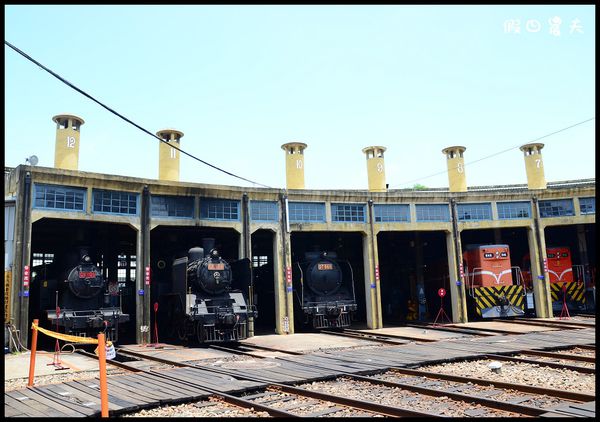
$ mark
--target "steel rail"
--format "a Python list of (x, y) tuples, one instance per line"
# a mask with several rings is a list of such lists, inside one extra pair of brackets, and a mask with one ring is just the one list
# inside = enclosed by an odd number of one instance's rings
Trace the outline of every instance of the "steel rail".
[[(487, 354), (482, 357), (486, 358), (513, 362), (517, 362), (549, 367), (557, 369), (566, 369), (582, 373), (595, 374), (595, 368), (583, 367), (582, 366), (568, 365), (557, 363), (535, 360), (529, 359), (517, 358), (508, 356), (493, 354)], [(513, 353), (521, 353), (519, 352), (510, 352)]]
[(346, 332), (366, 336), (382, 336), (394, 339), (394, 338), (412, 340), (412, 341), (435, 342), (440, 341), (435, 339), (426, 339), (417, 337), (405, 336), (393, 334), (383, 334), (363, 332), (364, 331), (349, 329), (344, 329), (344, 332)]
[(502, 320), (494, 320), (500, 322), (507, 322), (528, 325), (532, 325), (548, 327), (555, 328), (567, 329), (590, 328), (594, 328), (596, 324), (591, 324), (577, 323), (567, 322), (563, 323), (561, 322), (557, 322), (553, 320), (545, 321), (530, 319), (517, 319), (508, 321)]
[(537, 356), (553, 358), (567, 360), (577, 361), (591, 363), (596, 363), (595, 357), (574, 355), (572, 354), (563, 354), (551, 352), (540, 351), (532, 350), (527, 350), (529, 351), (520, 352), (520, 354)]
[(575, 346), (575, 347), (588, 350), (596, 350), (596, 346), (595, 345), (591, 345), (585, 344), (587, 345), (579, 345)]
[(255, 348), (255, 349), (267, 351), (284, 353), (294, 355), (303, 355), (306, 353), (295, 351), (286, 351), (278, 349), (262, 346), (251, 344), (244, 344), (241, 346), (248, 348)]
[(427, 412), (419, 412), (397, 407), (384, 405), (368, 401), (359, 400), (348, 398), (333, 396), (328, 394), (282, 384), (276, 384), (277, 388), (282, 391), (321, 400), (330, 401), (337, 404), (345, 405), (351, 407), (374, 412), (394, 417), (410, 416), (425, 417), (439, 417), (440, 415)]
[(383, 343), (385, 344), (398, 345), (402, 345), (407, 343), (401, 342), (383, 338), (379, 338), (379, 335), (368, 334), (366, 333), (362, 334), (358, 334), (344, 331), (340, 332), (324, 330), (321, 330), (321, 333), (326, 334), (352, 338)]
[(427, 323), (414, 322), (410, 323), (406, 323), (406, 326), (418, 328), (422, 328), (436, 330), (468, 334), (470, 335), (491, 336), (497, 336), (497, 333), (494, 333), (487, 331), (479, 329), (471, 329), (461, 328), (453, 326), (441, 325), (438, 324), (434, 326), (432, 323)]
[[(219, 391), (203, 385), (201, 388), (215, 396), (231, 404), (248, 409), (253, 407), (266, 412), (273, 416), (280, 417), (297, 417), (296, 415), (280, 410), (267, 407), (260, 404), (251, 402)], [(120, 362), (106, 361), (119, 367), (160, 377), (198, 388), (197, 384), (185, 381), (177, 378), (166, 376), (160, 372), (140, 369), (128, 365)], [(182, 367), (193, 366), (186, 364), (155, 357), (142, 355), (135, 352), (121, 351), (120, 353), (134, 356)], [(78, 352), (97, 359), (98, 357), (88, 352)], [(157, 405), (161, 404), (158, 400)], [(118, 413), (126, 413), (127, 409), (125, 412)]]
[[(405, 409), (382, 405), (374, 403), (339, 397), (322, 393), (313, 392), (308, 390), (262, 379), (248, 376), (242, 376), (238, 374), (235, 377), (241, 380), (247, 380), (266, 384), (265, 388), (271, 387), (280, 389), (286, 392), (327, 401), (352, 407), (363, 410), (367, 410), (390, 416), (410, 416), (431, 417), (440, 416), (435, 414), (424, 412), (418, 412)], [(214, 368), (202, 367), (197, 365), (179, 362), (170, 361), (170, 360), (153, 356), (145, 356), (135, 352), (127, 351), (124, 353), (134, 356), (183, 367), (188, 367), (195, 368), (232, 376), (230, 372), (221, 370)], [(198, 387), (198, 385), (190, 382), (176, 378), (170, 377), (166, 374), (161, 374), (160, 371), (151, 370), (142, 372), (147, 372), (181, 382), (182, 384), (191, 385)], [(218, 395), (226, 394), (209, 388), (201, 385), (201, 388), (211, 393)], [(337, 375), (334, 375), (326, 378), (336, 379)], [(234, 395), (230, 397), (237, 399)], [(268, 411), (266, 406), (264, 411)], [(252, 402), (247, 402), (253, 404)]]
[(531, 406), (523, 405), (491, 399), (483, 397), (479, 397), (464, 393), (459, 393), (445, 390), (441, 390), (394, 381), (390, 381), (356, 375), (349, 376), (354, 379), (388, 387), (396, 388), (400, 388), (425, 395), (437, 397), (445, 396), (456, 400), (468, 403), (474, 403), (497, 409), (521, 414), (531, 416), (539, 416), (549, 410)]
[[(519, 332), (517, 332), (503, 329), (495, 328), (485, 328), (485, 331), (487, 331), (491, 333), (495, 333), (511, 335), (523, 334), (525, 333)], [(472, 332), (475, 332), (482, 331), (478, 328), (474, 328), (463, 326), (461, 327), (457, 327), (455, 328), (460, 328), (466, 330), (468, 330)], [(454, 327), (458, 324), (452, 324), (451, 327)], [(507, 321), (497, 321), (500, 322), (509, 322)]]
[(516, 384), (493, 380), (489, 380), (448, 374), (437, 373), (421, 370), (393, 367), (391, 371), (407, 375), (424, 376), (429, 378), (476, 384), (487, 386), (495, 386), (501, 388), (510, 389), (523, 392), (544, 395), (576, 401), (583, 402), (595, 400), (596, 396), (587, 394), (555, 389), (551, 389), (523, 384)]
[(244, 355), (254, 357), (261, 357), (256, 355), (253, 352), (249, 351), (245, 351), (237, 349), (225, 347), (226, 346), (216, 345), (210, 345), (209, 348), (217, 350), (227, 351), (226, 352)]
[[(133, 372), (142, 372), (143, 370), (126, 364), (124, 363), (112, 360), (106, 360), (107, 364), (113, 365), (123, 369), (129, 370)], [(78, 353), (95, 359), (98, 360), (98, 356), (90, 352), (80, 350), (75, 351)]]

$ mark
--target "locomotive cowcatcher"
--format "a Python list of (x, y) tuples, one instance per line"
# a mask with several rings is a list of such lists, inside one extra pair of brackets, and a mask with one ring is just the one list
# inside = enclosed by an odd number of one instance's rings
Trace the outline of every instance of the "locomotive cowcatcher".
[[(525, 290), (521, 282), (521, 276), (518, 267), (511, 267), (509, 246), (504, 244), (495, 245), (468, 245), (463, 255), (466, 285), (470, 299), (470, 308), (477, 316), (485, 318), (523, 316), (525, 313), (524, 308)], [(517, 272), (513, 279), (513, 271)]]

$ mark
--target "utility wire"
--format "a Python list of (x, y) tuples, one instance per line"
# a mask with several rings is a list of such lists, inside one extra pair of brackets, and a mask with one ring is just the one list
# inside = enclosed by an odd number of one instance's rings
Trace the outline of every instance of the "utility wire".
[(220, 168), (188, 153), (152, 133), (146, 129), (120, 114), (96, 99), (81, 89), (77, 87), (40, 63), (21, 50), (5, 40), (5, 44), (24, 57), (52, 75), (73, 89), (95, 102), (107, 110), (144, 132), (175, 149), (188, 156), (204, 164), (228, 175), (263, 187), (270, 188), (269, 186), (247, 179)]
[[(529, 143), (532, 143), (570, 129), (588, 122), (593, 120), (596, 118), (593, 117), (566, 127), (558, 130), (535, 139)], [(465, 166), (479, 162), (484, 160), (507, 152), (520, 147), (524, 144), (520, 144), (520, 145), (509, 148), (467, 163), (465, 163)], [(438, 175), (447, 173), (447, 171), (441, 171), (430, 175), (411, 180), (396, 185), (394, 186), (399, 186), (422, 180), (433, 177)], [(453, 170), (458, 168), (458, 166), (447, 170)]]

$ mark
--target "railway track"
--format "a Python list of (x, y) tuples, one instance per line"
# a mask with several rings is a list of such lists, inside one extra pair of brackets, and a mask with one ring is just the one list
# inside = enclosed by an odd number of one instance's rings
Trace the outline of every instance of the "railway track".
[[(214, 349), (228, 352), (229, 356), (187, 361), (174, 360), (169, 357), (185, 358), (185, 349), (159, 350), (118, 350), (117, 359), (107, 363), (128, 370), (127, 374), (108, 377), (111, 416), (134, 415), (138, 412), (161, 412), (174, 406), (171, 415), (193, 416), (198, 414), (225, 415), (235, 409), (242, 415), (285, 417), (406, 416), (536, 417), (549, 415), (572, 416), (580, 412), (593, 415), (595, 395), (579, 391), (546, 388), (544, 383), (536, 387), (501, 381), (497, 378), (457, 377), (443, 371), (422, 369), (422, 365), (443, 362), (452, 373), (452, 366), (467, 363), (467, 367), (486, 364), (477, 361), (505, 359), (503, 369), (510, 374), (510, 367), (558, 368), (570, 376), (588, 379), (595, 376), (595, 346), (578, 346), (572, 352), (564, 348), (573, 343), (568, 328), (560, 333), (533, 336), (522, 345), (530, 348), (532, 340), (541, 349), (550, 338), (569, 339), (556, 344), (561, 353), (506, 347), (505, 343), (478, 343), (487, 336), (468, 337), (446, 343), (416, 342), (384, 336), (378, 340), (394, 342), (390, 347), (361, 348), (341, 353), (331, 350), (325, 352), (303, 353), (244, 344), (232, 345), (211, 345)], [(72, 413), (95, 417), (94, 406), (98, 407), (98, 379), (77, 381), (8, 392), (4, 397), (10, 399), (9, 409), (21, 409), (21, 414), (27, 414), (27, 403), (35, 404), (38, 414), (43, 406), (54, 404), (50, 411), (57, 416)], [(573, 330), (580, 333), (581, 343), (590, 344), (590, 331)], [(472, 355), (482, 347), (496, 352)], [(398, 359), (395, 354), (407, 356), (407, 352), (414, 358)], [(413, 359), (425, 353), (425, 358)]]
[[(351, 416), (441, 416), (505, 417), (540, 416), (556, 408), (594, 400), (595, 396), (516, 384), (479, 380), (475, 381), (471, 378), (439, 375), (417, 370), (395, 368), (382, 374), (363, 376), (349, 373), (333, 379), (293, 386), (271, 383), (265, 389), (241, 397), (253, 406), (274, 416), (279, 415), (274, 409), (286, 412), (285, 416), (326, 416), (330, 417)], [(562, 360), (588, 361), (593, 358), (576, 356)], [(562, 354), (542, 352), (543, 357), (566, 356)], [(239, 401), (234, 403), (239, 406), (249, 404)], [(242, 376), (239, 379), (261, 380)], [(163, 363), (176, 364), (171, 361), (159, 360)], [(233, 348), (218, 348), (236, 352)], [(415, 413), (416, 408), (424, 411)]]

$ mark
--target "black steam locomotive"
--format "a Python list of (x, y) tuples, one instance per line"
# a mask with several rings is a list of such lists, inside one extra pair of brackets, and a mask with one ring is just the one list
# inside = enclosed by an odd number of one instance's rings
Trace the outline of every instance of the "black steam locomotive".
[(203, 247), (193, 247), (188, 252), (188, 256), (176, 259), (173, 264), (172, 272), (173, 280), (173, 291), (168, 295), (169, 307), (169, 320), (181, 341), (195, 338), (199, 343), (228, 342), (243, 340), (249, 336), (248, 327), (248, 318), (257, 316), (256, 309), (248, 304), (246, 290), (250, 282), (250, 260), (244, 259), (229, 263), (221, 257), (218, 250), (214, 248), (214, 239), (203, 239)]
[[(52, 275), (53, 269), (50, 273), (38, 270), (33, 282), (41, 285), (46, 292), (40, 290), (40, 295), (46, 295), (46, 305), (56, 292), (55, 308), (45, 311), (52, 328), (58, 328), (62, 332), (73, 335), (94, 337), (100, 332), (104, 332), (110, 341), (118, 342), (119, 324), (129, 321), (129, 315), (122, 312), (116, 296), (112, 290), (119, 291), (116, 284), (110, 286), (110, 293), (108, 283), (103, 278), (101, 270), (94, 264), (87, 252), (83, 249), (80, 253), (79, 263), (70, 269), (58, 273), (58, 278)], [(50, 281), (50, 289), (48, 289), (49, 279), (55, 279)], [(55, 288), (55, 291), (47, 291)]]
[(347, 260), (338, 259), (336, 252), (319, 251), (321, 252), (305, 252), (303, 261), (296, 263), (296, 296), (300, 304), (305, 319), (304, 323), (309, 324), (316, 329), (349, 327), (357, 309), (357, 305), (355, 297), (352, 268)]

